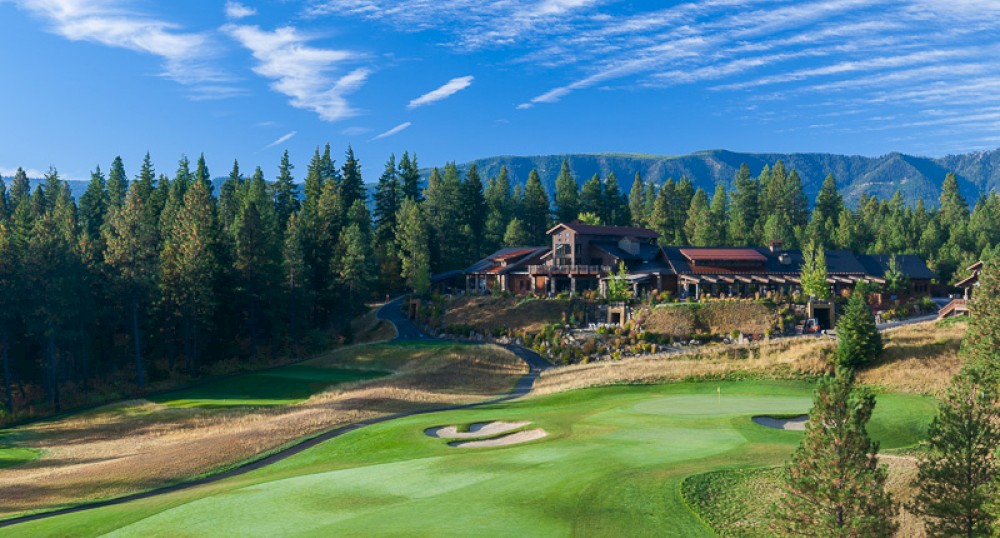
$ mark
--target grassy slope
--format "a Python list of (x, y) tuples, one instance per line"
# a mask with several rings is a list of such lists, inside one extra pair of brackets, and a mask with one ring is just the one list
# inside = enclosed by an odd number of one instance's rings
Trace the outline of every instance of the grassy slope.
[(0, 432), (0, 493), (0, 499), (0, 517), (79, 504), (154, 488), (226, 469), (324, 429), (383, 414), (459, 402), (478, 401), (509, 390), (526, 369), (511, 353), (493, 347), (431, 343), (374, 344), (341, 349), (301, 364), (233, 376), (155, 397), (158, 403), (141, 400), (124, 402)]
[(285, 405), (300, 402), (334, 385), (371, 379), (389, 374), (386, 372), (362, 370), (347, 368), (329, 368), (300, 364), (244, 374), (219, 380), (189, 388), (158, 395), (149, 400), (173, 407), (227, 407), (247, 405), (258, 406)]
[[(785, 459), (802, 434), (766, 429), (750, 423), (752, 413), (803, 413), (810, 404), (811, 385), (800, 382), (728, 382), (618, 387), (581, 390), (485, 408), (413, 417), (359, 430), (260, 471), (195, 490), (39, 521), (4, 530), (11, 536), (99, 535), (110, 532), (117, 536), (225, 536), (277, 534), (316, 535), (416, 535), (658, 535), (695, 536), (712, 534), (683, 503), (679, 487), (684, 477), (714, 469), (774, 465)], [(546, 439), (522, 445), (488, 449), (455, 449), (422, 433), (425, 427), (498, 419), (531, 420), (551, 433)], [(908, 446), (920, 439), (935, 407), (929, 398), (911, 395), (881, 394), (870, 431), (887, 449)]]

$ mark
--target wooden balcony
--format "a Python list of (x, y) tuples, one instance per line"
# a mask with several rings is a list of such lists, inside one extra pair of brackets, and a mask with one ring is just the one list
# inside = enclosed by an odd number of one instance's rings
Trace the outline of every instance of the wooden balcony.
[(609, 274), (612, 270), (610, 266), (598, 265), (533, 265), (528, 267), (528, 270), (531, 275), (565, 276), (588, 275), (594, 275), (599, 276), (603, 274)]

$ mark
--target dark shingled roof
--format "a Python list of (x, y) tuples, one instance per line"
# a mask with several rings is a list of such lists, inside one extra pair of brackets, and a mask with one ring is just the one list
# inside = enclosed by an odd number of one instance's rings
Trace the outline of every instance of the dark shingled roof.
[[(548, 251), (548, 247), (513, 247), (501, 249), (483, 259), (478, 261), (464, 270), (465, 273), (490, 273), (503, 274), (511, 272), (521, 267), (525, 262), (538, 257)], [(500, 261), (506, 261), (507, 265), (503, 266)]]
[[(895, 255), (899, 270), (910, 279), (932, 279), (936, 278), (936, 274), (929, 269), (925, 263), (919, 256), (913, 255)], [(885, 272), (888, 270), (889, 262), (892, 256), (886, 255), (859, 255), (858, 258), (860, 262), (865, 268), (867, 274), (881, 278), (885, 276)]]
[(708, 261), (749, 261), (764, 262), (768, 258), (756, 250), (751, 248), (701, 248), (695, 249), (685, 248), (681, 248), (680, 251), (682, 255), (695, 262)]
[(639, 255), (635, 255), (620, 248), (617, 242), (609, 241), (592, 241), (590, 245), (598, 248), (619, 259), (627, 262), (632, 261), (649, 261), (657, 259), (662, 248), (656, 245), (639, 243)]
[[(751, 250), (762, 256), (766, 260), (762, 265), (762, 270), (755, 271), (751, 268), (727, 267), (713, 267), (709, 264), (700, 265), (696, 268), (691, 266), (687, 256), (693, 255), (697, 257), (699, 252), (704, 251), (714, 252), (726, 249), (699, 247), (667, 247), (663, 249), (671, 265), (678, 274), (709, 274), (800, 273), (803, 262), (802, 252), (798, 250), (785, 250), (775, 253), (764, 247), (749, 247), (741, 250)], [(843, 250), (825, 251), (828, 272), (832, 275), (838, 274), (842, 275), (847, 274), (861, 275), (867, 273), (866, 269), (859, 261), (858, 257), (849, 251)], [(783, 264), (780, 257), (784, 253), (789, 263)]]

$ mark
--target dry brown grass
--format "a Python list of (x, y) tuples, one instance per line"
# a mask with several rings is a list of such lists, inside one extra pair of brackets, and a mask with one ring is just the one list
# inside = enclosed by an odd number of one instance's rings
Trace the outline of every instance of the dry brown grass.
[(391, 413), (483, 400), (509, 390), (528, 368), (508, 351), (492, 346), (405, 347), (361, 346), (317, 359), (314, 364), (391, 369), (397, 373), (389, 377), (342, 387), (316, 395), (301, 404), (275, 408), (217, 410), (172, 408), (142, 400), (125, 402), (68, 418), (25, 426), (11, 432), (18, 445), (43, 450), (41, 459), (15, 468), (0, 470), (0, 488), (5, 499), (0, 505), (0, 517), (73, 503), (128, 494), (158, 487), (207, 473), (259, 456), (300, 438), (341, 425)]
[(880, 455), (879, 462), (888, 466), (888, 478), (886, 484), (886, 490), (893, 495), (893, 499), (900, 507), (900, 511), (896, 519), (899, 528), (895, 536), (901, 538), (924, 538), (926, 534), (923, 522), (918, 516), (907, 510), (906, 505), (913, 501), (917, 492), (912, 484), (917, 475), (917, 462), (915, 458), (908, 456)]
[(452, 297), (446, 307), (442, 322), (445, 326), (453, 324), (465, 324), (470, 325), (480, 332), (489, 332), (498, 327), (505, 327), (513, 331), (535, 333), (540, 331), (548, 324), (560, 322), (564, 313), (568, 315), (569, 301), (561, 300), (532, 300), (519, 304), (523, 297), (477, 296)]
[(966, 322), (940, 325), (935, 322), (928, 322), (893, 329), (883, 334), (886, 345), (885, 352), (877, 363), (859, 372), (857, 377), (862, 383), (884, 387), (888, 390), (935, 395), (941, 394), (961, 366), (958, 351), (967, 326)]
[[(790, 378), (820, 374), (828, 369), (828, 358), (835, 348), (835, 341), (825, 338), (805, 337), (765, 342), (748, 347), (730, 346), (713, 346), (680, 353), (670, 353), (630, 359), (557, 367), (542, 373), (533, 393), (544, 394), (605, 385), (635, 383), (653, 383), (688, 379), (751, 375), (766, 378)], [(933, 321), (894, 329), (886, 334), (886, 353), (877, 364), (858, 372), (858, 378), (862, 383), (880, 386), (893, 391), (929, 394), (935, 394), (945, 386), (961, 365), (957, 350), (965, 328), (963, 324), (940, 326)]]

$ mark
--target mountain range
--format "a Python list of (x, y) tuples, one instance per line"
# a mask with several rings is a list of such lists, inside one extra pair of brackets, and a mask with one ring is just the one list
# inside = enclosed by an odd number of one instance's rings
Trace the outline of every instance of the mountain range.
[(622, 190), (629, 191), (636, 171), (646, 180), (661, 184), (669, 178), (687, 177), (711, 195), (717, 182), (724, 182), (728, 188), (741, 164), (746, 163), (755, 177), (766, 166), (782, 160), (787, 170), (797, 170), (809, 199), (814, 199), (827, 175), (833, 174), (847, 202), (853, 205), (865, 193), (889, 199), (898, 189), (911, 204), (920, 198), (930, 205), (937, 205), (941, 185), (947, 173), (956, 173), (962, 193), (973, 204), (980, 194), (1000, 189), (1000, 149), (935, 158), (931, 158), (892, 153), (879, 157), (871, 157), (816, 153), (741, 153), (723, 150), (712, 150), (677, 156), (621, 154), (572, 154), (524, 157), (514, 156), (501, 156), (478, 159), (458, 166), (464, 173), (474, 162), (483, 180), (498, 174), (501, 166), (507, 166), (514, 185), (524, 185), (532, 168), (537, 170), (543, 183), (550, 194), (554, 192), (554, 184), (563, 160), (567, 160), (577, 181), (580, 185), (596, 173), (605, 178), (613, 171), (617, 177)]

